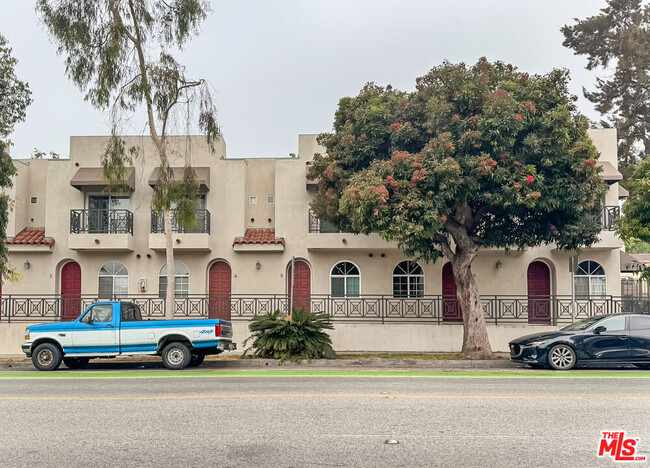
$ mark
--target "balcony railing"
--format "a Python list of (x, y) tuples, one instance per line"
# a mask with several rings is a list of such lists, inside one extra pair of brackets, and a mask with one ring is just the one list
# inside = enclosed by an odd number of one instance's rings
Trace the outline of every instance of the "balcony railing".
[(594, 222), (600, 222), (603, 231), (604, 230), (610, 231), (614, 230), (616, 221), (620, 216), (620, 206), (603, 206), (601, 212), (600, 217), (595, 219)]
[[(444, 296), (425, 296), (417, 298), (395, 298), (389, 295), (367, 295), (351, 298), (341, 298), (328, 295), (313, 295), (305, 297), (293, 297), (294, 307), (327, 314), (337, 323), (410, 323), (433, 324), (459, 324), (459, 307), (455, 298)], [(571, 296), (550, 296), (532, 297), (524, 296), (482, 296), (481, 301), (487, 323), (495, 325), (504, 324), (524, 324), (561, 325), (596, 315), (629, 312), (650, 314), (650, 298), (604, 296), (600, 298), (577, 299), (573, 308)], [(290, 298), (286, 295), (256, 295), (233, 294), (229, 295), (193, 295), (174, 299), (175, 318), (200, 318), (215, 317), (246, 322), (256, 316), (279, 310), (286, 312), (289, 308)], [(0, 321), (15, 322), (36, 322), (70, 320), (77, 316), (91, 304), (99, 301), (96, 296), (82, 295), (64, 297), (60, 295), (5, 295), (0, 298)], [(163, 318), (165, 314), (165, 299), (152, 295), (133, 295), (115, 299), (139, 304), (144, 318)]]
[[(602, 230), (610, 231), (614, 230), (616, 221), (620, 216), (620, 206), (603, 206), (600, 214), (594, 217), (593, 222), (601, 225)], [(336, 233), (341, 232), (329, 222), (320, 220), (311, 209), (309, 212), (309, 233)]]
[(80, 210), (70, 210), (70, 233), (79, 234), (79, 233), (96, 234), (129, 234), (133, 235), (133, 214), (130, 210), (116, 209), (84, 209)]
[[(206, 209), (196, 209), (195, 224), (187, 228), (183, 228), (178, 225), (177, 218), (177, 210), (171, 210), (172, 218), (172, 232), (177, 233), (210, 233), (210, 212)], [(164, 233), (164, 217), (155, 211), (151, 211), (151, 233)]]
[(340, 233), (341, 231), (337, 229), (334, 225), (326, 221), (320, 220), (313, 211), (314, 210), (309, 210), (309, 233)]

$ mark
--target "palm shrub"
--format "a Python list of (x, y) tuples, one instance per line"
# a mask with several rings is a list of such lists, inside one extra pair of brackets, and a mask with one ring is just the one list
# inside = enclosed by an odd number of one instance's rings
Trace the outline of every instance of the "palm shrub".
[(255, 317), (249, 327), (251, 335), (244, 343), (245, 347), (250, 339), (253, 344), (244, 351), (245, 356), (252, 348), (254, 356), (274, 359), (298, 361), (304, 359), (333, 358), (337, 356), (332, 348), (331, 338), (322, 330), (333, 329), (329, 315), (321, 313), (311, 313), (303, 309), (294, 309), (292, 319), (279, 311)]

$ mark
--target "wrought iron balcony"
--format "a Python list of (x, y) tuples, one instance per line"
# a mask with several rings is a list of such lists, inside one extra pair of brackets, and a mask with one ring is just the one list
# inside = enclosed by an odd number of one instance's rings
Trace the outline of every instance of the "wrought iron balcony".
[(620, 216), (620, 206), (603, 206), (601, 212), (600, 217), (595, 219), (594, 222), (600, 222), (602, 229), (608, 231), (613, 231), (615, 227), (615, 223)]
[[(177, 233), (201, 233), (210, 234), (210, 212), (206, 209), (196, 209), (195, 224), (186, 228), (179, 226), (177, 220), (177, 210), (171, 210), (172, 218), (172, 232)], [(164, 233), (164, 217), (155, 211), (151, 211), (151, 233)]]
[(70, 210), (70, 234), (129, 234), (133, 235), (133, 214), (131, 211), (122, 209), (84, 209), (80, 210)]
[(333, 224), (329, 223), (330, 222), (320, 220), (316, 215), (313, 210), (309, 210), (309, 233), (338, 233), (343, 232), (336, 228)]

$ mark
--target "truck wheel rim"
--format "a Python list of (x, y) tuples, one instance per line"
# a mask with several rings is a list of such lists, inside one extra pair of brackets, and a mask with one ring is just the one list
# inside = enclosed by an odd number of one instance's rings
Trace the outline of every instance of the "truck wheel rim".
[(569, 348), (562, 346), (554, 349), (551, 354), (551, 361), (557, 368), (564, 369), (571, 367), (573, 365), (574, 357), (573, 352)]
[(53, 353), (49, 350), (48, 349), (41, 351), (38, 355), (38, 361), (40, 365), (44, 366), (48, 366), (52, 363), (53, 359)]
[(182, 349), (178, 348), (174, 348), (169, 351), (168, 356), (168, 361), (173, 365), (179, 365), (183, 362), (184, 358), (184, 354)]

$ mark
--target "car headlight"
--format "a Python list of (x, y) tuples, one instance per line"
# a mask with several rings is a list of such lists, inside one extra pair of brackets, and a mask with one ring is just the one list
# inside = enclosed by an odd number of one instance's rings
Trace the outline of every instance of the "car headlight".
[(540, 340), (542, 341), (537, 341), (530, 343), (530, 346), (539, 346), (544, 344), (548, 341), (546, 340)]
[(29, 341), (30, 337), (30, 333), (28, 329), (26, 329), (25, 332), (25, 340), (28, 341)]

